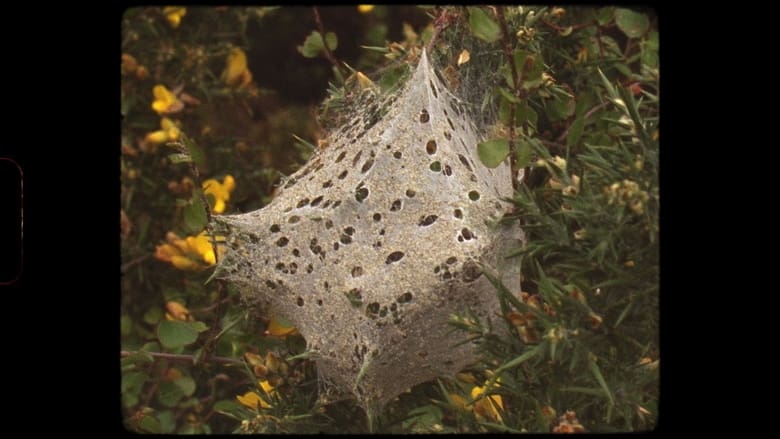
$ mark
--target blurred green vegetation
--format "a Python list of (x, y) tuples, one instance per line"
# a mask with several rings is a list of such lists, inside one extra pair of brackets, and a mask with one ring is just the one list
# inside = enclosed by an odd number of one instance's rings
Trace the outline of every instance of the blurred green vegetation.
[(121, 334), (122, 358), (121, 396), (126, 428), (132, 431), (162, 433), (287, 432), (366, 432), (370, 423), (352, 401), (331, 402), (318, 395), (316, 366), (303, 354), (306, 341), (283, 319), (242, 300), (238, 291), (219, 282), (206, 282), (219, 255), (210, 241), (206, 213), (244, 213), (267, 205), (282, 178), (298, 169), (342, 119), (364, 81), (374, 81), (385, 93), (398, 86), (406, 69), (424, 44), (452, 90), (467, 101), (489, 139), (478, 147), (486, 166), (508, 160), (525, 173), (505, 221), (520, 221), (528, 236), (528, 246), (514, 253), (524, 273), (523, 291), (510, 291), (496, 284), (511, 338), (468, 316), (453, 316), (453, 326), (472, 333), (481, 343), (485, 359), (456, 378), (421, 384), (391, 403), (370, 427), (375, 431), (392, 433), (508, 431), (632, 431), (653, 429), (658, 415), (658, 240), (658, 92), (659, 71), (657, 19), (651, 9), (604, 7), (476, 7), (352, 6), (348, 7), (153, 7), (128, 9), (122, 19), (121, 238), (122, 262)]

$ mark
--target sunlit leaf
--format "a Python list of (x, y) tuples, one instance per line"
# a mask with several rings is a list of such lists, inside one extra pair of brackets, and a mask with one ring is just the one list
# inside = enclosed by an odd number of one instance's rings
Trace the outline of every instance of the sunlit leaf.
[(497, 23), (490, 18), (481, 8), (475, 7), (468, 7), (469, 15), (469, 21), (472, 32), (474, 36), (490, 43), (497, 41), (500, 36), (500, 29)]
[(142, 418), (138, 423), (138, 427), (145, 432), (156, 434), (161, 433), (161, 428), (159, 420), (152, 416), (147, 415)]
[(490, 168), (495, 168), (509, 155), (509, 142), (505, 139), (496, 139), (480, 143), (477, 146), (478, 154), (480, 159), (484, 165)]
[(327, 46), (330, 51), (334, 51), (337, 49), (338, 45), (338, 39), (335, 33), (331, 32), (327, 32), (325, 36), (325, 42)]
[(158, 338), (164, 347), (172, 349), (188, 345), (196, 341), (198, 336), (198, 332), (190, 324), (186, 322), (164, 320), (159, 323), (157, 331)]
[(309, 58), (313, 58), (319, 55), (324, 49), (324, 43), (322, 35), (316, 31), (312, 31), (312, 33), (308, 35), (303, 44), (303, 45), (297, 47), (297, 50), (305, 57)]
[(516, 164), (517, 168), (522, 168), (528, 165), (530, 161), (532, 154), (532, 147), (530, 143), (524, 139), (518, 139), (515, 141), (516, 145)]
[(196, 233), (204, 229), (207, 223), (207, 218), (205, 208), (202, 200), (198, 191), (194, 191), (190, 204), (184, 207), (183, 214), (185, 225), (188, 231), (192, 233)]
[(617, 27), (629, 38), (637, 38), (643, 35), (648, 29), (650, 24), (648, 17), (644, 14), (633, 11), (629, 9), (619, 8), (615, 11), (615, 19)]

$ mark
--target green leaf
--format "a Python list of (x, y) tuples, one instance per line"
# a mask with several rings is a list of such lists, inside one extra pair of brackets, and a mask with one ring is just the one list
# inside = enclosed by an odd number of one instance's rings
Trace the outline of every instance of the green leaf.
[(497, 41), (500, 36), (500, 29), (497, 23), (492, 20), (481, 8), (475, 7), (468, 7), (470, 27), (474, 36), (490, 43)]
[(139, 372), (129, 372), (122, 375), (121, 384), (121, 393), (138, 393), (142, 388), (144, 383), (148, 377), (147, 373)]
[(586, 100), (582, 99), (578, 99), (575, 112), (576, 116), (575, 120), (568, 132), (566, 143), (569, 147), (575, 146), (579, 140), (582, 134), (584, 127), (584, 112)]
[(596, 379), (610, 401), (610, 405), (614, 405), (614, 400), (612, 395), (595, 360), (594, 358), (589, 358), (588, 365), (589, 369)]
[(188, 137), (184, 139), (185, 144), (188, 148), (189, 153), (193, 162), (200, 167), (204, 166), (206, 161), (205, 153), (203, 149), (196, 144), (193, 140)]
[(313, 58), (319, 55), (324, 49), (324, 43), (322, 35), (316, 31), (312, 31), (312, 33), (308, 35), (304, 42), (302, 46), (297, 46), (297, 50), (305, 57), (309, 58)]
[(509, 153), (509, 143), (507, 139), (496, 139), (480, 143), (477, 146), (478, 154), (480, 159), (484, 165), (490, 168), (494, 168), (500, 165)]
[(155, 324), (161, 320), (163, 313), (161, 309), (157, 307), (154, 307), (149, 309), (144, 313), (143, 320), (146, 323), (151, 325)]
[(629, 38), (637, 38), (643, 35), (648, 29), (650, 24), (648, 17), (644, 14), (633, 11), (629, 9), (619, 8), (615, 11), (615, 19), (617, 27)]
[(566, 98), (562, 99), (554, 99), (548, 104), (547, 109), (548, 109), (547, 113), (551, 121), (555, 122), (556, 121), (564, 120), (571, 116), (575, 111), (575, 101), (571, 98)]
[(615, 7), (605, 7), (598, 10), (597, 16), (598, 24), (601, 26), (605, 26), (613, 19)]
[(527, 104), (523, 105), (520, 105), (517, 110), (517, 124), (520, 125), (526, 123), (535, 130), (537, 125), (538, 117), (536, 111)]
[(243, 406), (234, 400), (221, 400), (214, 403), (213, 410), (216, 412), (238, 420), (241, 412), (243, 410)]
[(147, 352), (139, 351), (121, 359), (121, 363), (122, 367), (139, 364), (137, 365), (147, 364), (153, 362), (153, 357)]
[(176, 418), (174, 412), (171, 410), (164, 410), (156, 413), (156, 416), (160, 423), (161, 427), (161, 433), (170, 433), (174, 432), (176, 425)]
[(174, 382), (164, 382), (159, 385), (157, 396), (158, 401), (165, 407), (175, 407), (181, 399), (185, 396), (181, 388)]
[(203, 332), (209, 329), (209, 327), (204, 323), (200, 321), (196, 321), (192, 322), (189, 322), (189, 323), (193, 329), (199, 333)]
[(539, 354), (540, 350), (547, 344), (543, 342), (538, 345), (528, 350), (519, 356), (513, 359), (496, 369), (493, 375), (486, 384), (485, 387), (489, 389), (492, 388), (495, 382), (503, 372), (518, 366)]
[(181, 347), (192, 343), (196, 341), (199, 333), (187, 322), (163, 320), (159, 325), (157, 331), (158, 338), (163, 346), (170, 349)]
[(498, 87), (499, 92), (505, 99), (511, 103), (515, 103), (518, 104), (522, 102), (520, 99), (515, 96), (507, 89), (503, 87)]
[(198, 233), (206, 227), (207, 223), (207, 218), (205, 208), (199, 191), (195, 189), (192, 199), (190, 200), (190, 204), (184, 207), (183, 212), (185, 226), (190, 233)]
[(152, 416), (146, 416), (142, 417), (138, 424), (138, 428), (146, 432), (150, 433), (157, 434), (161, 433), (161, 426), (159, 420)]
[(196, 384), (193, 378), (186, 376), (182, 376), (177, 380), (173, 382), (179, 387), (182, 392), (183, 396), (192, 396), (196, 389)]
[(530, 161), (532, 154), (532, 147), (530, 143), (524, 139), (516, 139), (516, 165), (518, 169), (527, 166)]
[(325, 42), (327, 46), (330, 51), (335, 51), (338, 46), (338, 40), (336, 34), (332, 32), (327, 32), (325, 36)]

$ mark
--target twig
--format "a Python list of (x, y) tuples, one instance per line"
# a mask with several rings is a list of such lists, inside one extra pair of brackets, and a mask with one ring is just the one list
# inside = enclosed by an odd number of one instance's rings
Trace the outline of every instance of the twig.
[(219, 300), (213, 304), (209, 306), (202, 308), (194, 309), (190, 309), (190, 313), (205, 313), (219, 307), (221, 304), (229, 302), (232, 298), (228, 297), (221, 300)]
[[(513, 82), (513, 91), (516, 97), (521, 98), (520, 88), (521, 78), (516, 68), (512, 51), (512, 46), (503, 10), (500, 6), (493, 10), (498, 19), (502, 33), (502, 40), (504, 44), (504, 52), (507, 60), (510, 66)], [(518, 191), (517, 174), (518, 176), (515, 137), (515, 122), (516, 104), (510, 101), (509, 106), (509, 148), (511, 181), (513, 189)]]
[[(583, 116), (583, 120), (588, 118), (594, 114), (594, 113), (608, 105), (607, 101), (596, 106), (590, 110)], [(563, 142), (567, 137), (570, 130), (574, 123), (568, 126), (564, 132), (555, 140), (558, 142)]]
[(318, 8), (315, 5), (312, 9), (317, 27), (320, 34), (323, 39), (323, 44), (326, 58), (331, 62), (336, 70), (340, 73), (340, 64), (338, 60), (332, 52), (331, 52), (325, 39), (325, 32), (323, 24), (321, 20)]
[(452, 19), (448, 13), (448, 9), (437, 6), (435, 7), (440, 10), (433, 22), (433, 32), (431, 38), (426, 46), (426, 51), (431, 55), (434, 44), (440, 33), (452, 24)]
[(215, 305), (215, 311), (214, 322), (212, 323), (210, 336), (207, 340), (202, 350), (204, 359), (213, 358), (211, 353), (215, 350), (221, 328), (220, 326), (222, 311), (222, 305), (225, 301), (227, 297), (227, 293), (222, 281), (217, 282), (218, 294), (218, 299)]
[[(154, 358), (165, 359), (173, 361), (188, 361), (194, 363), (195, 356), (191, 355), (183, 354), (175, 354), (155, 352), (137, 351), (120, 351), (120, 356), (122, 358), (141, 353), (148, 354)], [(231, 364), (245, 364), (242, 360), (233, 358), (217, 356), (210, 356), (209, 359), (218, 363)]]
[[(557, 32), (561, 32), (567, 29), (567, 27), (563, 27), (556, 24), (550, 22), (543, 18), (540, 21), (545, 25), (551, 28)], [(572, 32), (578, 30), (592, 26), (597, 24), (597, 22), (591, 22), (589, 23), (583, 23), (576, 25), (571, 25)]]
[(139, 264), (147, 259), (151, 256), (150, 254), (146, 254), (135, 258), (130, 261), (129, 261), (121, 266), (121, 272), (125, 273), (127, 269), (135, 265)]

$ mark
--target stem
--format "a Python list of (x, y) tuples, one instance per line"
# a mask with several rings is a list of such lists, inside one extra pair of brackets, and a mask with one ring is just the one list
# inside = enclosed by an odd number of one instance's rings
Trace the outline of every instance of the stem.
[[(194, 362), (194, 356), (185, 354), (175, 354), (156, 352), (147, 352), (143, 351), (143, 353), (149, 354), (154, 358), (165, 359), (173, 361), (185, 361)], [(211, 356), (210, 359), (218, 363), (229, 364), (244, 364), (242, 360), (227, 357)], [(124, 358), (133, 355), (140, 353), (140, 351), (120, 351), (120, 357)]]
[[(516, 68), (512, 52), (512, 45), (509, 35), (508, 28), (502, 7), (498, 7), (493, 10), (498, 19), (501, 29), (505, 55), (510, 66), (513, 82), (513, 90), (516, 97), (521, 98), (520, 87), (521, 79)], [(515, 138), (515, 124), (516, 104), (510, 101), (509, 124), (509, 143), (510, 173), (512, 186), (514, 190), (518, 190), (517, 175), (518, 175)]]
[(129, 268), (138, 264), (139, 264), (147, 259), (152, 255), (150, 254), (146, 254), (135, 258), (121, 266), (121, 271), (124, 273)]
[[(433, 32), (431, 38), (426, 47), (426, 49), (429, 55), (432, 53), (433, 46), (440, 33), (450, 25), (451, 21), (447, 11), (445, 8), (440, 8), (438, 14), (433, 22)], [(437, 9), (439, 8), (437, 5)]]
[(327, 58), (338, 72), (341, 76), (340, 64), (338, 60), (332, 52), (331, 52), (325, 39), (325, 32), (324, 28), (319, 12), (318, 8), (316, 6), (312, 8), (316, 25), (323, 39), (323, 44), (326, 58)]
[[(551, 28), (557, 32), (562, 32), (567, 28), (558, 25), (554, 23), (550, 22), (543, 18), (540, 21), (546, 26)], [(592, 26), (597, 25), (597, 22), (591, 22), (589, 23), (583, 23), (576, 25), (572, 25), (572, 32), (578, 30)]]
[[(608, 105), (607, 101), (594, 107), (590, 110), (584, 114), (583, 119), (586, 119), (593, 115), (594, 113), (607, 106)], [(558, 142), (564, 142), (570, 130), (573, 123), (568, 126), (566, 130), (555, 140)]]

